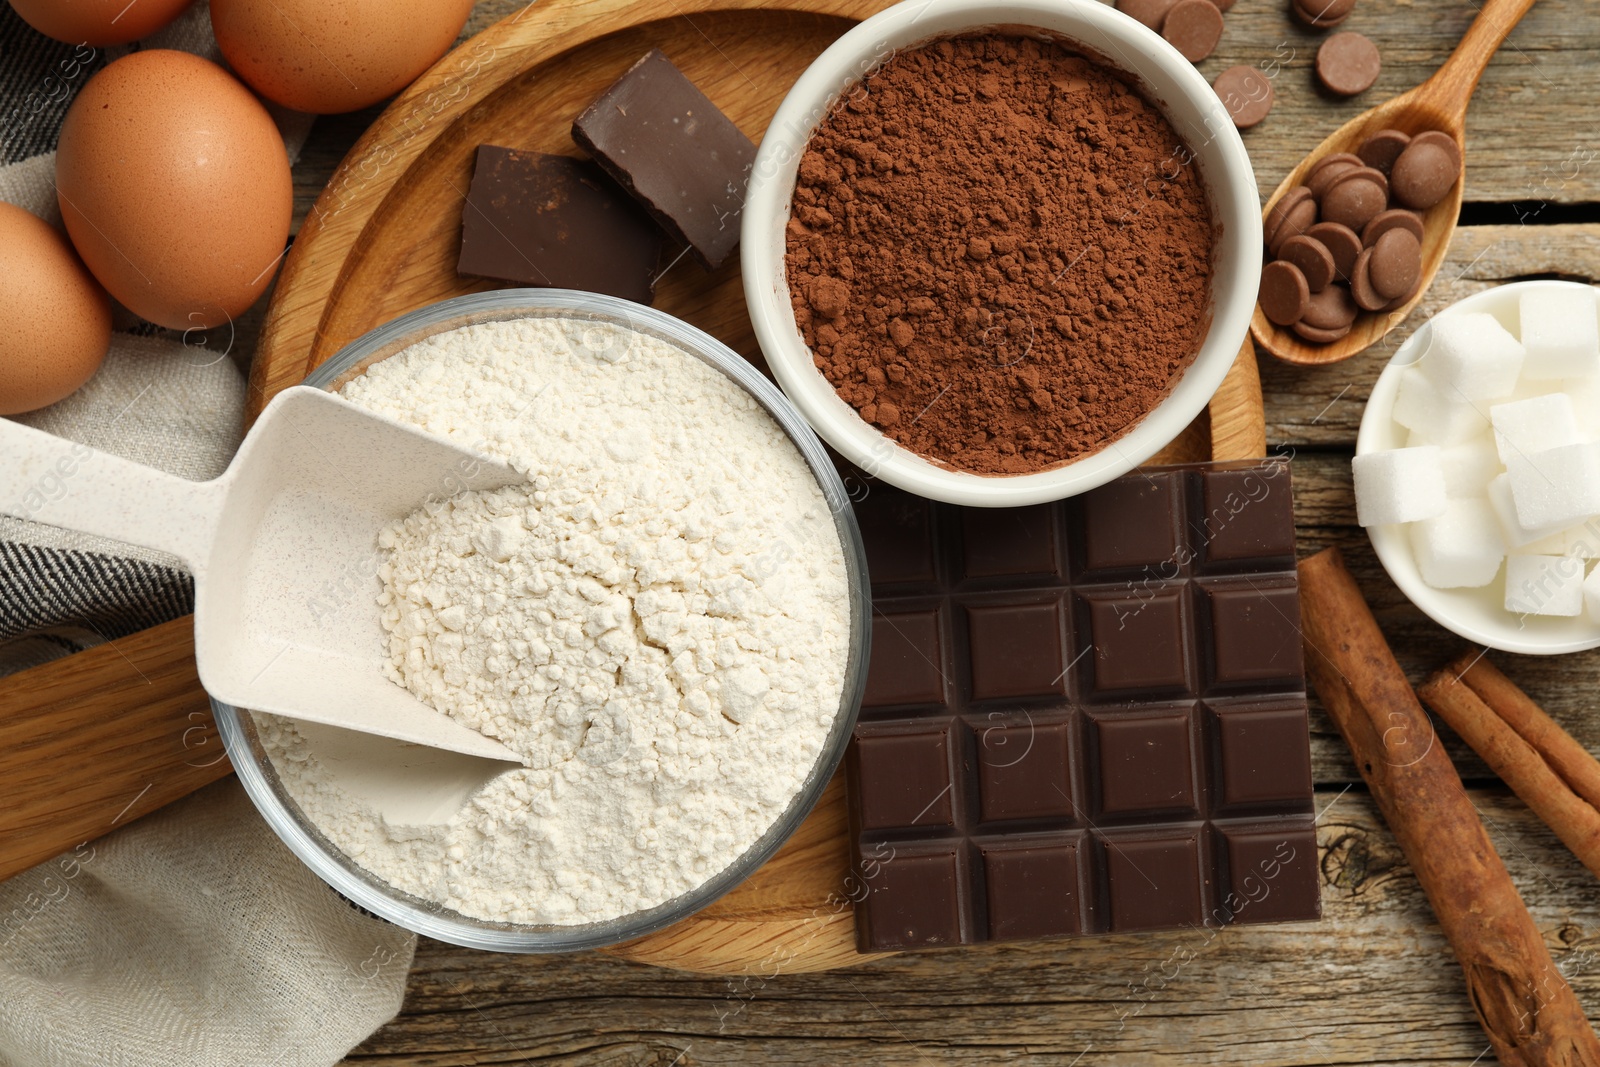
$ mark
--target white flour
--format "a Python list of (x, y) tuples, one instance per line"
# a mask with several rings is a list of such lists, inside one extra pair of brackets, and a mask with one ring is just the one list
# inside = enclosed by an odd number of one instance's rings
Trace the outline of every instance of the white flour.
[(587, 321), (527, 319), (466, 327), (431, 339), (374, 366), (343, 390), (349, 400), (504, 458), (530, 474), (528, 485), (463, 495), (412, 515), (383, 534), (382, 602), (394, 677), (422, 699), (523, 754), (530, 767), (498, 776), (445, 826), (397, 826), (341, 788), (291, 722), (258, 715), (264, 742), (290, 795), (335, 844), (395, 887), (469, 915), (500, 922), (574, 924), (615, 918), (668, 901), (724, 870), (772, 826), (810, 772), (839, 710), (849, 626), (844, 562), (827, 503), (800, 455), (773, 419), (728, 378), (664, 341)]

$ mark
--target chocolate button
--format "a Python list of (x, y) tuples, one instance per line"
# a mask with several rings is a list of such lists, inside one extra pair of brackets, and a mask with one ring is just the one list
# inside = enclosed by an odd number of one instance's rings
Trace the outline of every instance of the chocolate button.
[(1235, 126), (1240, 129), (1250, 128), (1262, 121), (1272, 109), (1275, 96), (1271, 80), (1260, 70), (1252, 66), (1240, 65), (1228, 69), (1219, 74), (1213, 84), (1214, 91), (1227, 110)]
[(1187, 59), (1197, 64), (1210, 55), (1219, 41), (1223, 31), (1222, 12), (1208, 0), (1179, 0), (1168, 13), (1161, 30), (1163, 36)]
[(1328, 160), (1317, 166), (1306, 180), (1307, 186), (1319, 201), (1341, 179), (1352, 172), (1363, 168), (1360, 161), (1354, 157), (1342, 157)]
[(1309, 189), (1304, 186), (1296, 186), (1288, 191), (1270, 210), (1264, 225), (1269, 251), (1275, 256), (1283, 241), (1290, 237), (1302, 233), (1317, 221), (1317, 204)]
[(1363, 247), (1363, 239), (1347, 226), (1331, 222), (1319, 222), (1308, 229), (1305, 235), (1319, 241), (1333, 255), (1336, 277), (1347, 281), (1356, 259)]
[(1381, 235), (1395, 228), (1408, 230), (1420, 241), (1424, 232), (1421, 217), (1414, 212), (1401, 208), (1394, 208), (1380, 213), (1368, 222), (1361, 235), (1361, 244), (1365, 247), (1371, 247)]
[(1388, 175), (1394, 162), (1402, 151), (1411, 143), (1411, 138), (1401, 130), (1385, 129), (1368, 138), (1357, 150), (1357, 154), (1366, 165)]
[(1377, 182), (1363, 177), (1351, 177), (1337, 183), (1319, 202), (1323, 220), (1337, 222), (1359, 232), (1370, 220), (1387, 207), (1387, 197), (1384, 187)]
[(1358, 309), (1348, 291), (1343, 286), (1331, 285), (1311, 295), (1300, 323), (1313, 328), (1327, 330), (1347, 330), (1358, 314)]
[(1370, 278), (1370, 264), (1373, 254), (1373, 249), (1369, 248), (1364, 250), (1357, 259), (1352, 271), (1350, 288), (1352, 297), (1358, 306), (1367, 311), (1379, 311), (1388, 303), (1388, 299), (1380, 294), (1373, 288)]
[(1269, 320), (1279, 325), (1290, 325), (1301, 318), (1309, 301), (1310, 293), (1306, 279), (1300, 270), (1292, 264), (1280, 259), (1268, 264), (1262, 271), (1259, 294), (1259, 303), (1263, 312)]
[(1177, 0), (1117, 0), (1116, 8), (1155, 31), (1160, 32), (1165, 19)]
[(1310, 326), (1303, 321), (1293, 324), (1293, 331), (1303, 339), (1309, 342), (1319, 344), (1331, 343), (1347, 335), (1352, 327), (1348, 325), (1338, 329), (1323, 329)]
[(1378, 169), (1362, 166), (1346, 172), (1329, 185), (1330, 189), (1344, 181), (1355, 180), (1365, 180), (1377, 185), (1383, 190), (1386, 202), (1389, 190), (1389, 182), (1387, 177)]
[(1415, 135), (1410, 142), (1414, 144), (1434, 144), (1444, 150), (1449, 156), (1455, 169), (1459, 171), (1461, 164), (1461, 154), (1459, 146), (1451, 135), (1439, 130), (1430, 130)]
[(1391, 171), (1391, 183), (1396, 199), (1404, 206), (1418, 210), (1426, 210), (1441, 201), (1456, 183), (1460, 168), (1445, 149), (1436, 143), (1417, 143), (1413, 141), (1396, 160)]
[(1353, 96), (1366, 90), (1377, 80), (1381, 67), (1381, 58), (1377, 48), (1369, 39), (1358, 33), (1348, 31), (1330, 36), (1319, 48), (1315, 63), (1318, 79), (1327, 90), (1341, 96)]
[(1344, 22), (1353, 11), (1355, 0), (1294, 0), (1292, 7), (1296, 16), (1302, 21), (1316, 28), (1329, 28)]
[(1308, 235), (1302, 234), (1288, 239), (1280, 246), (1279, 257), (1298, 268), (1306, 280), (1309, 290), (1313, 293), (1321, 292), (1333, 279), (1335, 274), (1335, 263), (1332, 253), (1318, 241)]
[(1421, 274), (1421, 244), (1409, 230), (1397, 228), (1383, 233), (1372, 246), (1372, 255), (1368, 267), (1369, 278), (1373, 289), (1388, 300), (1393, 300), (1410, 291)]

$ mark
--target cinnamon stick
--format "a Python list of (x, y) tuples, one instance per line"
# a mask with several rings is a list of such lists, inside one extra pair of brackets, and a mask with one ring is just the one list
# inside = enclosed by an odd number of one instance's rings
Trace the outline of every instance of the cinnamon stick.
[[(1422, 698), (1558, 836), (1588, 869), (1600, 877), (1600, 810), (1574, 791), (1541, 750), (1529, 741), (1505, 713), (1506, 693), (1496, 689), (1492, 700), (1487, 694), (1480, 694), (1465, 676), (1467, 664), (1458, 661), (1432, 675), (1417, 691)], [(1505, 677), (1490, 667), (1503, 683), (1524, 700), (1567, 744), (1541, 732), (1542, 741), (1551, 748), (1576, 747), (1592, 764), (1594, 760)], [(1570, 763), (1572, 753), (1563, 753)]]
[(1549, 716), (1529, 697), (1486, 658), (1474, 652), (1464, 654), (1445, 668), (1460, 677), (1509, 725), (1530, 745), (1542, 755), (1545, 761), (1570, 789), (1595, 809), (1600, 810), (1600, 762)]
[(1504, 1067), (1600, 1067), (1600, 1044), (1570, 986), (1559, 972), (1457, 774), (1337, 549), (1329, 549), (1299, 563), (1303, 639), (1309, 678), (1348, 745), (1376, 803), (1417, 876), (1464, 971), (1471, 1005)]

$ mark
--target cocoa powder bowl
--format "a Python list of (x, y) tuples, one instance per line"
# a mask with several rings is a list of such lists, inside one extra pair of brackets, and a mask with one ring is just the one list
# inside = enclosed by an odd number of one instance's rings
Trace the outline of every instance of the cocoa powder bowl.
[[(822, 54), (793, 86), (766, 131), (749, 180), (741, 234), (743, 282), (758, 340), (779, 384), (822, 438), (862, 471), (923, 497), (969, 506), (1020, 506), (1075, 496), (1124, 474), (1170, 443), (1201, 412), (1221, 383), (1245, 339), (1259, 284), (1261, 226), (1254, 172), (1236, 129), (1210, 86), (1170, 44), (1131, 17), (1091, 0), (1025, 0), (995, 4), (970, 0), (906, 0), (857, 25)], [(1107, 72), (1151, 106), (1181, 145), (1172, 157), (1197, 208), (1189, 230), (1208, 234), (1185, 250), (1130, 249), (1121, 217), (1072, 228), (1073, 254), (1054, 229), (1055, 250), (1028, 253), (1078, 285), (1055, 315), (1047, 300), (1019, 316), (1006, 296), (973, 297), (972, 280), (1001, 267), (1014, 278), (1024, 253), (1000, 262), (1010, 243), (959, 217), (959, 204), (932, 243), (939, 272), (957, 258), (968, 275), (932, 298), (947, 321), (962, 316), (968, 337), (1009, 337), (1010, 347), (987, 354), (1024, 396), (977, 388), (957, 358), (942, 366), (911, 338), (920, 323), (898, 294), (873, 291), (911, 250), (871, 233), (856, 254), (872, 253), (880, 266), (855, 274), (868, 329), (845, 330), (848, 316), (830, 309), (832, 272), (851, 269), (849, 250), (822, 271), (796, 251), (789, 232), (812, 234), (818, 205), (812, 190), (798, 203), (795, 190), (817, 182), (817, 158), (800, 174), (807, 148), (826, 139), (866, 158), (846, 170), (872, 178), (874, 143), (859, 130), (840, 138), (830, 114), (889, 84), (925, 45), (946, 55), (978, 37), (1048, 43), (1087, 60), (1090, 81)], [(1033, 352), (1033, 338), (1052, 328), (1088, 354), (1136, 351), (1155, 361), (1156, 386), (1134, 390), (1110, 367), (1079, 361), (1083, 381)], [(1134, 309), (1151, 298), (1124, 286), (1195, 271), (1167, 269), (1186, 257), (1209, 257), (1209, 281), (1165, 299), (1164, 311), (1189, 323), (1180, 346), (1154, 323), (1145, 336)], [(1091, 401), (1110, 392), (1122, 406), (1119, 424), (1098, 438), (1079, 409), (1062, 416), (1058, 397)], [(883, 405), (871, 387), (916, 375), (920, 391), (914, 404)], [(957, 443), (947, 457), (901, 444), (932, 438), (926, 418), (953, 422), (938, 430)], [(1006, 163), (1005, 131), (969, 126), (960, 131), (971, 143), (993, 144), (998, 167)], [(1006, 80), (1001, 67), (997, 99), (1035, 89), (1047, 95), (1050, 76)], [(1112, 249), (1139, 255), (1142, 278), (1116, 280)], [(1077, 112), (1058, 102), (1047, 118), (1056, 127), (1081, 126)], [(907, 99), (902, 113), (885, 120), (926, 121), (927, 104)], [(993, 48), (967, 63), (992, 73), (1004, 50)], [(1125, 128), (1092, 115), (1090, 137)], [(1109, 276), (1086, 286), (1070, 272), (1089, 268)], [(1020, 426), (1021, 435), (1032, 461), (1002, 439)], [(964, 444), (987, 436), (1000, 447), (969, 452)], [(956, 88), (957, 101), (991, 91), (979, 79), (974, 93)], [(976, 420), (981, 432), (964, 435), (958, 419)], [(1114, 345), (1094, 331), (1121, 329)], [(1184, 210), (1168, 202), (1151, 213)]]

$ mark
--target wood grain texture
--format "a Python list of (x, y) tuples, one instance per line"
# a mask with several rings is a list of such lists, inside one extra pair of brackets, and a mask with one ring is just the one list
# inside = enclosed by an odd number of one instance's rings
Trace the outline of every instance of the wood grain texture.
[(195, 674), (192, 621), (182, 619), (13, 675), (0, 692), (0, 881), (84, 841), (92, 840), (230, 773), (206, 698)]

